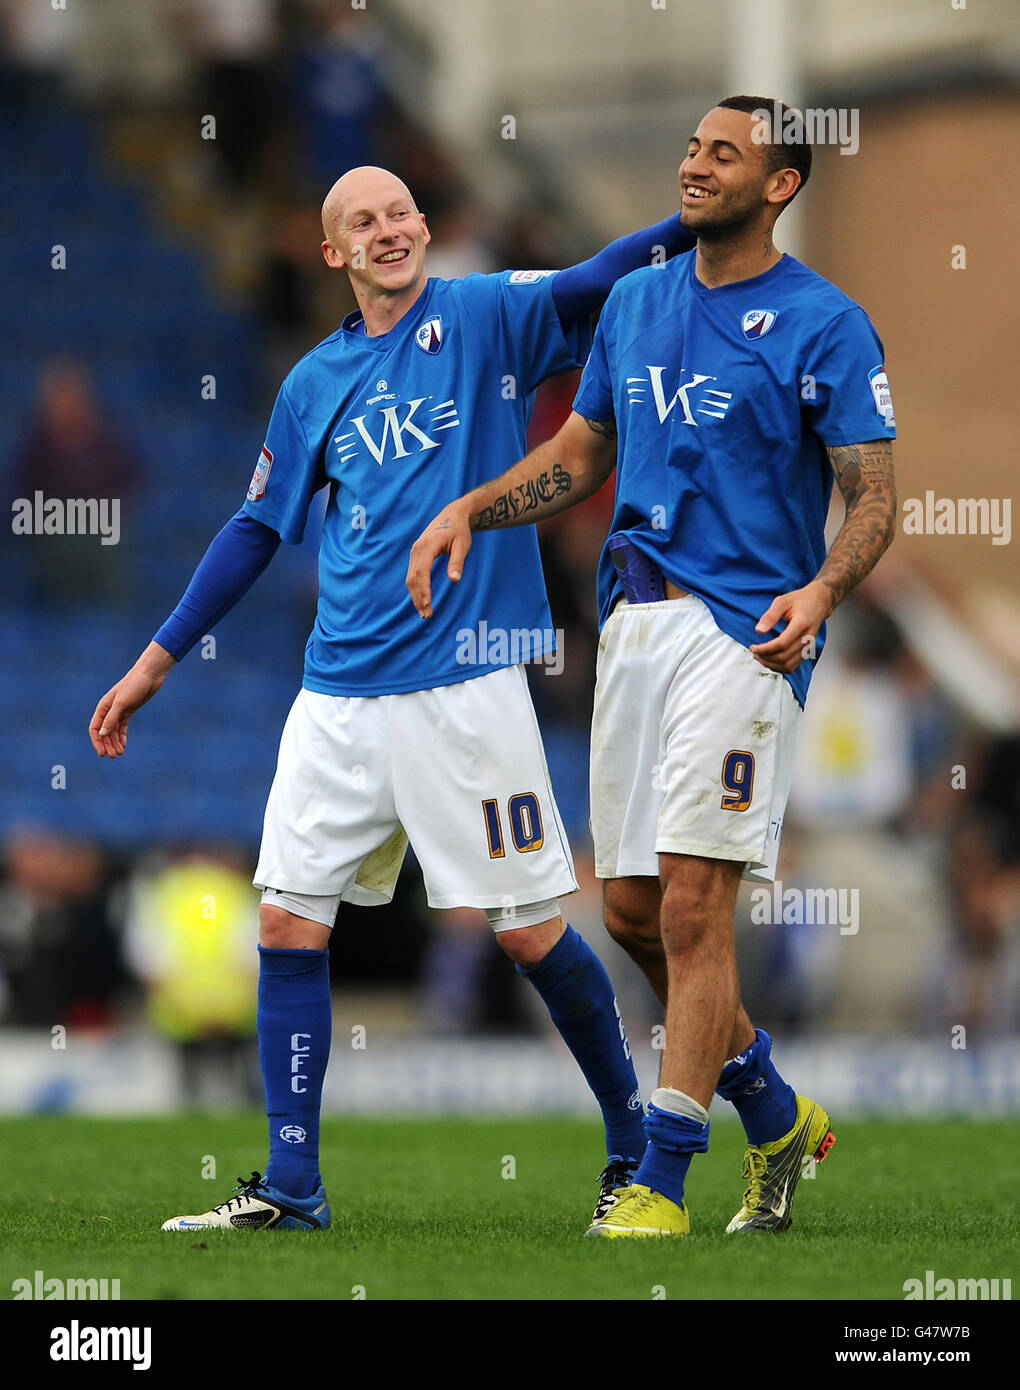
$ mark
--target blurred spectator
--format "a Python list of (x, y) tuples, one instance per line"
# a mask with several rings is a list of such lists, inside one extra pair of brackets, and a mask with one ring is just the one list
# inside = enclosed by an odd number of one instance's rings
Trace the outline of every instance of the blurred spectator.
[(126, 962), (146, 990), (149, 1017), (155, 1030), (176, 1045), (180, 1060), (181, 1100), (189, 1106), (209, 1101), (228, 1104), (256, 1103), (260, 1097), (254, 1046), (258, 968), (259, 899), (238, 861), (209, 849), (180, 856), (132, 885), (125, 926), (124, 947)]
[(431, 912), (433, 925), (422, 963), (421, 998), (422, 1022), (427, 1031), (438, 1036), (467, 1034), (477, 1030), (483, 1014), (483, 990), (488, 957), (493, 949), (501, 954), (483, 912), (478, 909), (461, 908)]
[(887, 663), (867, 649), (861, 636), (868, 632), (857, 610), (848, 605), (839, 617), (844, 626), (831, 650), (826, 650), (815, 675), (797, 747), (789, 816), (801, 825), (826, 824), (832, 827), (857, 828), (891, 823), (905, 808), (913, 789), (909, 708), (906, 697)]
[(298, 115), (303, 158), (314, 188), (324, 193), (346, 169), (379, 162), (379, 141), (390, 104), (386, 67), (386, 53), (381, 29), (366, 12), (335, 5), (332, 0), (319, 0), (310, 8), (312, 29), (298, 49), (294, 66), (293, 99)]
[(379, 162), (403, 179), (411, 191), (419, 210), (426, 215), (430, 228), (447, 212), (464, 200), (463, 183), (459, 172), (445, 149), (409, 114), (393, 109), (380, 129)]
[(299, 359), (336, 325), (326, 326), (321, 322), (318, 308), (327, 274), (321, 255), (322, 231), (318, 206), (300, 203), (281, 210), (272, 218), (273, 234), (268, 254), (262, 266), (257, 291), (257, 310), (266, 329), (265, 368), (267, 396), (273, 400), (284, 377)]
[[(40, 492), (44, 500), (95, 499), (109, 507), (117, 503), (118, 540), (137, 483), (138, 461), (111, 423), (105, 419), (86, 367), (72, 358), (55, 358), (43, 366), (39, 378), (35, 420), (14, 456), (13, 479), (16, 495), (31, 500)], [(61, 603), (100, 599), (117, 601), (123, 585), (119, 544), (103, 544), (99, 535), (31, 534), (20, 538), (32, 552), (35, 579), (46, 602)]]
[(112, 1024), (115, 995), (124, 978), (118, 967), (116, 938), (107, 911), (107, 869), (97, 847), (41, 829), (26, 829), (13, 834), (2, 849), (6, 880), (0, 892), (0, 974), (5, 980), (6, 1007), (3, 1022), (23, 1026), (100, 1027)]
[(1012, 827), (976, 816), (957, 831), (948, 868), (948, 886), (955, 906), (956, 928), (939, 953), (936, 973), (937, 1025), (941, 1028), (963, 1025), (969, 1034), (982, 1035), (1015, 1033), (1020, 1022), (1020, 865), (1011, 853), (1009, 843)]
[[(499, 224), (497, 242), (494, 250), (495, 258), (502, 269), (549, 269), (558, 268), (566, 264), (558, 248), (559, 229), (548, 213), (535, 206), (508, 214)], [(584, 256), (573, 256), (572, 260), (581, 260)]]
[(0, 0), (0, 40), (3, 50), (3, 67), (0, 73), (0, 99), (6, 116), (23, 121), (33, 110), (49, 106), (59, 97), (77, 34), (77, 17), (66, 10), (32, 0)]
[(216, 116), (215, 152), (232, 192), (247, 190), (259, 173), (266, 145), (276, 120), (275, 68), (271, 60), (277, 43), (277, 0), (217, 0), (213, 5), (201, 0), (184, 0), (182, 30), (200, 64), (200, 97), (204, 112)]
[(910, 752), (915, 788), (902, 817), (903, 828), (914, 837), (921, 852), (926, 848), (933, 854), (944, 854), (950, 828), (960, 809), (961, 789), (953, 786), (952, 770), (955, 765), (974, 765), (973, 735), (966, 734), (960, 717), (936, 685), (929, 672), (905, 648), (900, 652), (896, 665), (896, 674), (908, 706), (910, 725)]
[(992, 739), (986, 748), (977, 784), (977, 802), (981, 812), (992, 820), (996, 827), (996, 838), (1002, 862), (1015, 868), (1020, 861), (1020, 733)]
[(429, 227), (432, 238), (428, 251), (428, 271), (430, 275), (445, 279), (459, 278), (475, 273), (489, 273), (498, 269), (484, 235), (484, 218), (480, 210), (465, 203), (459, 203), (431, 217)]

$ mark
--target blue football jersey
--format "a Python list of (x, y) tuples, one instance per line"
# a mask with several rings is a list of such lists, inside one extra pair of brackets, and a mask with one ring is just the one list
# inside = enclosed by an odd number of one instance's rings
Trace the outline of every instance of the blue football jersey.
[[(824, 529), (834, 477), (824, 448), (896, 436), (882, 344), (864, 311), (827, 280), (788, 255), (759, 276), (709, 289), (696, 278), (693, 252), (618, 280), (604, 308), (574, 408), (589, 419), (616, 419), (619, 441), (613, 532), (622, 531), (671, 581), (704, 599), (720, 629), (746, 646), (767, 640), (754, 626), (777, 595), (802, 587), (815, 577), (826, 556)], [(605, 622), (622, 590), (607, 547), (598, 564), (599, 625)], [(805, 660), (787, 679), (803, 705), (814, 663)], [(815, 649), (824, 645), (824, 626)]]
[(319, 556), (319, 596), (316, 620), (306, 648), (304, 686), (324, 694), (374, 696), (432, 688), (464, 680), (553, 649), (555, 644), (534, 526), (481, 533), (474, 538), (469, 577), (452, 585), (441, 562), (433, 576), (434, 618), (420, 620), (404, 584), (411, 546), (434, 515), (447, 503), (509, 467), (526, 453), (526, 431), (536, 388), (546, 377), (580, 366), (591, 343), (587, 322), (565, 335), (553, 302), (551, 272), (517, 271), (452, 280), (431, 279), (414, 307), (385, 335), (366, 337), (359, 312), (348, 316), (338, 330), (303, 358), (283, 382), (243, 510), (293, 543), (301, 542), (312, 495), (329, 485)]

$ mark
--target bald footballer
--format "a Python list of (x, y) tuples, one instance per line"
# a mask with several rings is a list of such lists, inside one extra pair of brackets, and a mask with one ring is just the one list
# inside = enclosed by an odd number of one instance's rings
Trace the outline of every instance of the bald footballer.
[[(442, 499), (464, 491), (522, 454), (535, 390), (545, 378), (583, 364), (590, 342), (590, 318), (621, 274), (692, 245), (679, 216), (613, 243), (591, 260), (563, 271), (522, 270), (447, 281), (427, 276), (428, 228), (407, 187), (390, 172), (368, 166), (345, 173), (324, 200), (322, 251), (328, 267), (348, 273), (359, 307), (284, 379), (243, 507), (214, 540), (180, 604), (131, 671), (100, 700), (89, 731), (100, 756), (123, 755), (129, 718), (158, 690), (176, 661), (245, 593), (283, 542), (301, 542), (312, 498), (325, 487), (329, 494), (319, 554), (319, 600), (299, 693), (284, 727), (254, 882), (262, 890), (258, 1030), (269, 1122), (269, 1165), (210, 1211), (168, 1219), (163, 1229), (241, 1228), (323, 1229), (331, 1220), (319, 1159), (319, 1112), (332, 1031), (327, 947), (342, 901), (369, 905), (390, 900), (409, 837), (422, 869), (431, 906), (482, 908), (504, 950), (539, 993), (602, 1109), (608, 1149), (595, 1216), (635, 1169), (644, 1146), (641, 1098), (613, 989), (598, 958), (562, 917), (558, 899), (577, 889), (570, 852), (555, 802), (522, 664), (545, 655), (555, 643), (534, 528), (492, 534), (477, 550), (477, 584), (449, 591), (440, 620), (422, 625), (403, 587), (403, 556)], [(509, 638), (466, 659), (463, 633), (484, 624)]]

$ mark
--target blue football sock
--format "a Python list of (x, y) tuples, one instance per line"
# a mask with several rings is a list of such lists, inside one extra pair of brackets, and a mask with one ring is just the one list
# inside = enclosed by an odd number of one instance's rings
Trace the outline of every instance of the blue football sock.
[(599, 958), (582, 937), (569, 925), (561, 938), (537, 966), (527, 969), (517, 967), (541, 995), (557, 1028), (579, 1065), (601, 1109), (606, 1129), (607, 1155), (623, 1159), (638, 1159), (645, 1148), (639, 1087), (611, 982)]
[(266, 1182), (293, 1197), (311, 1196), (321, 1181), (319, 1166), (319, 1123), (322, 1088), (331, 1044), (332, 1014), (327, 950), (259, 948), (258, 1027), (259, 1053), (265, 1087), (270, 1143)]
[(780, 1076), (770, 1057), (772, 1039), (764, 1030), (756, 1029), (756, 1041), (746, 1051), (730, 1061), (723, 1069), (716, 1091), (719, 1096), (732, 1102), (744, 1126), (748, 1142), (753, 1145), (769, 1143), (786, 1135), (795, 1126), (797, 1111), (796, 1093)]
[(708, 1122), (660, 1108), (653, 1100), (649, 1105), (645, 1121), (645, 1130), (648, 1140), (647, 1148), (633, 1181), (663, 1195), (679, 1206), (683, 1201), (687, 1174), (693, 1154), (707, 1151), (710, 1127)]

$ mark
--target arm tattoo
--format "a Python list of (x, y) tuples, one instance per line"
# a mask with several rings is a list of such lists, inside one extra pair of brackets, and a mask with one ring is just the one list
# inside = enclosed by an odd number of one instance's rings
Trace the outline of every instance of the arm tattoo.
[(897, 511), (891, 440), (876, 440), (831, 448), (827, 450), (846, 509), (844, 521), (818, 577), (831, 590), (834, 609), (871, 570), (893, 540)]
[(485, 507), (471, 518), (471, 529), (477, 531), (490, 529), (512, 523), (536, 508), (569, 491), (574, 481), (565, 467), (558, 463), (552, 468), (513, 488), (495, 499), (492, 505)]
[(595, 433), (601, 435), (608, 439), (613, 440), (617, 439), (617, 429), (615, 420), (604, 421), (594, 420), (584, 416), (587, 426)]

